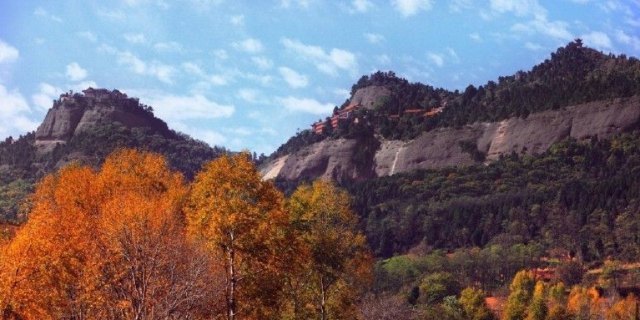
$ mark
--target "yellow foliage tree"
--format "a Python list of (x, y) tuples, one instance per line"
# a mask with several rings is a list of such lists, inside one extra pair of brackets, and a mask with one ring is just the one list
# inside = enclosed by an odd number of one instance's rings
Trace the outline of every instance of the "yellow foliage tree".
[(279, 306), (282, 281), (281, 273), (288, 263), (287, 234), (288, 219), (283, 209), (283, 196), (271, 183), (262, 181), (259, 174), (246, 153), (233, 156), (223, 156), (205, 165), (202, 172), (197, 175), (193, 184), (186, 210), (188, 232), (192, 237), (204, 243), (207, 247), (224, 261), (226, 280), (226, 313), (228, 319), (244, 318), (276, 318)]
[(640, 314), (638, 303), (639, 303), (638, 299), (632, 294), (631, 294), (624, 299), (617, 301), (607, 312), (606, 320), (635, 320), (639, 318)]
[(571, 291), (567, 303), (567, 311), (576, 319), (582, 320), (583, 319), (599, 319), (602, 312), (602, 307), (600, 301), (600, 296), (598, 292), (595, 288), (587, 288), (580, 286), (574, 286)]
[(507, 320), (521, 320), (525, 319), (527, 308), (531, 300), (535, 282), (534, 277), (532, 272), (526, 270), (522, 270), (515, 275), (510, 286), (510, 292), (502, 319)]
[(356, 315), (355, 301), (361, 289), (370, 281), (372, 266), (372, 259), (367, 247), (365, 238), (357, 229), (357, 218), (350, 209), (350, 200), (347, 193), (337, 188), (329, 182), (319, 180), (310, 185), (303, 185), (296, 190), (288, 201), (287, 206), (292, 224), (295, 228), (309, 257), (302, 262), (302, 272), (294, 275), (296, 286), (291, 288), (292, 300), (296, 305), (293, 318), (298, 319), (318, 318), (354, 319)]

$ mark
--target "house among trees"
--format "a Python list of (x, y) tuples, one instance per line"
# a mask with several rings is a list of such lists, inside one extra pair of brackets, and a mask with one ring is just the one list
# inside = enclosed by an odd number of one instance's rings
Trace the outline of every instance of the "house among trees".
[[(341, 110), (334, 111), (334, 112), (330, 119), (331, 127), (335, 129), (338, 125), (340, 120), (347, 120), (352, 118), (354, 112), (362, 106), (359, 104), (348, 105), (348, 106)], [(312, 129), (314, 133), (318, 134), (322, 134), (326, 126), (326, 122), (321, 120), (312, 124)]]

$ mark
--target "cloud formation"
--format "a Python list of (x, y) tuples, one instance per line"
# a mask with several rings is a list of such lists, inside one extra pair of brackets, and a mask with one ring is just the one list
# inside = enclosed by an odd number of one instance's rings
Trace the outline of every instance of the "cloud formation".
[(385, 37), (383, 35), (375, 33), (365, 33), (364, 35), (368, 42), (373, 44), (377, 44), (380, 43), (385, 40)]
[(28, 132), (36, 129), (39, 123), (32, 121), (29, 117), (31, 111), (26, 100), (18, 90), (13, 90), (9, 91), (6, 87), (0, 84), (0, 114), (2, 115), (0, 118), (0, 137), (4, 138), (9, 136), (14, 132)]
[(227, 118), (233, 115), (236, 108), (232, 105), (218, 103), (200, 94), (188, 95), (177, 95), (152, 92), (137, 92), (133, 89), (133, 96), (138, 96), (146, 104), (153, 106), (155, 114), (161, 118), (169, 122), (178, 122), (191, 119), (208, 119)]
[(308, 98), (301, 98), (290, 96), (282, 98), (278, 98), (277, 102), (282, 105), (288, 110), (296, 112), (301, 112), (308, 113), (316, 115), (326, 115), (330, 113), (333, 109), (334, 105), (330, 103), (322, 103), (314, 99)]
[(358, 65), (357, 60), (355, 55), (349, 51), (341, 49), (334, 48), (329, 51), (328, 52), (319, 46), (307, 45), (299, 41), (285, 38), (281, 41), (285, 48), (299, 55), (305, 60), (309, 61), (314, 64), (317, 69), (322, 72), (331, 75), (336, 76), (339, 71), (347, 71), (351, 73), (356, 73)]
[(232, 43), (232, 45), (235, 49), (246, 52), (247, 53), (254, 54), (262, 52), (264, 48), (262, 43), (260, 40), (253, 38), (248, 38), (242, 41)]
[(297, 88), (303, 88), (308, 85), (308, 81), (307, 77), (299, 73), (294, 70), (287, 67), (281, 67), (278, 69), (280, 74), (288, 85), (292, 88), (296, 89)]
[(393, 7), (405, 17), (413, 16), (417, 14), (421, 11), (427, 11), (431, 10), (432, 6), (432, 0), (392, 0), (391, 3)]
[(151, 76), (164, 83), (169, 84), (173, 84), (173, 78), (177, 70), (172, 66), (154, 60), (149, 62), (143, 60), (129, 51), (121, 51), (115, 48), (106, 45), (102, 45), (100, 50), (116, 56), (116, 60), (118, 64), (128, 67), (131, 72), (140, 75)]
[(602, 32), (598, 31), (594, 31), (580, 36), (586, 45), (601, 50), (612, 50), (612, 44), (611, 40), (608, 35)]
[(0, 39), (0, 63), (8, 63), (13, 62), (17, 60), (19, 56), (19, 50), (5, 42)]
[(88, 73), (86, 69), (82, 68), (77, 62), (72, 62), (66, 66), (66, 75), (69, 80), (74, 81), (80, 81), (86, 78)]

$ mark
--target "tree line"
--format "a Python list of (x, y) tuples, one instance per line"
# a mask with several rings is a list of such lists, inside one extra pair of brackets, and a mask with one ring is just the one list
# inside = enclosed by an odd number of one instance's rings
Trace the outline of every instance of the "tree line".
[(363, 236), (357, 229), (356, 216), (349, 210), (349, 196), (328, 182), (317, 182), (299, 187), (288, 199), (269, 182), (263, 182), (247, 154), (225, 155), (206, 164), (191, 183), (186, 183), (182, 175), (172, 170), (166, 160), (157, 154), (126, 149), (110, 154), (99, 170), (74, 163), (44, 177), (30, 198), (29, 218), (12, 239), (0, 246), (0, 313), (3, 319), (315, 319), (357, 318), (359, 314), (356, 304), (362, 291), (370, 284), (372, 259)]

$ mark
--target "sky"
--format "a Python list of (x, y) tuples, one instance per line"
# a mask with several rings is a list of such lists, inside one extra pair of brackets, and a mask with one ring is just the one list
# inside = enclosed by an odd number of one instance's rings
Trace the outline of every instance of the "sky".
[(478, 86), (502, 76), (529, 69), (549, 57), (551, 52), (579, 37), (586, 45), (608, 53), (640, 57), (640, 0), (448, 0), (358, 0), (332, 1), (310, 0), (59, 0), (0, 0), (0, 138), (20, 135), (36, 129), (59, 94), (71, 90), (78, 92), (88, 87), (118, 89), (154, 108), (156, 115), (166, 121), (171, 128), (213, 145), (223, 146), (235, 151), (246, 150), (269, 154), (298, 131), (308, 128), (311, 123), (329, 115), (334, 106), (340, 105), (348, 98), (351, 87), (362, 75), (391, 70), (408, 80), (451, 90), (463, 89), (470, 84)]

